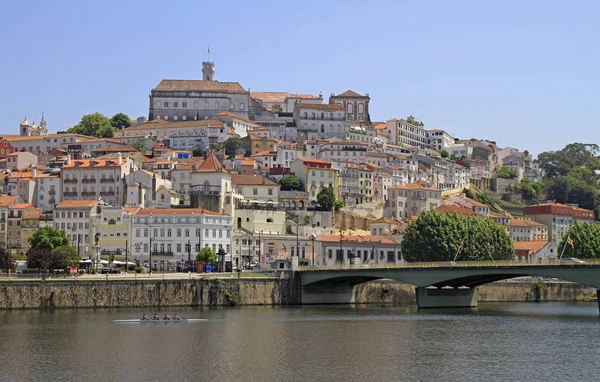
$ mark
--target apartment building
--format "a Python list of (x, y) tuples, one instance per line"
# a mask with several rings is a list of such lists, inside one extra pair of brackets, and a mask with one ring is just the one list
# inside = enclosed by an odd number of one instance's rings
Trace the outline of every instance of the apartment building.
[(578, 223), (593, 224), (595, 216), (593, 211), (576, 207), (572, 205), (568, 205), (556, 203), (544, 203), (535, 205), (527, 206), (524, 209), (524, 216), (537, 222), (544, 224), (548, 229), (549, 240), (556, 245), (560, 243), (570, 227)]
[(53, 224), (55, 228), (65, 230), (70, 243), (78, 252), (82, 259), (96, 259), (93, 246), (94, 244), (94, 236), (96, 233), (91, 223), (95, 218), (97, 212), (98, 200), (64, 200), (56, 206), (53, 216)]
[(435, 209), (441, 205), (441, 192), (439, 189), (427, 186), (421, 183), (412, 183), (405, 185), (399, 185), (393, 186), (388, 189), (388, 199), (385, 204), (384, 216), (396, 220), (405, 219), (414, 216), (418, 216), (422, 211), (427, 210)]

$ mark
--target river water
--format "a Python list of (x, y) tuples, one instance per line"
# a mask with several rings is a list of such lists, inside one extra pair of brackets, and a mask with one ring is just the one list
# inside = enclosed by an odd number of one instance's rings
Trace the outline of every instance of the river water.
[(139, 318), (144, 312), (151, 316), (156, 311), (133, 309), (30, 311), (1, 311), (0, 319), (0, 381), (322, 381), (600, 381), (600, 322), (597, 303), (483, 303), (475, 310), (432, 310), (418, 311), (413, 307), (363, 305), (349, 306), (259, 307), (180, 309), (168, 311), (189, 318), (203, 318), (207, 321), (183, 323), (114, 323), (114, 319)]

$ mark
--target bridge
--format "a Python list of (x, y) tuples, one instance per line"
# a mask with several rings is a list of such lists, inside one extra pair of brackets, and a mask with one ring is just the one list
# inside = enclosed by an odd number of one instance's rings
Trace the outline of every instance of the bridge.
[(484, 284), (511, 278), (527, 276), (554, 278), (600, 289), (600, 263), (588, 262), (584, 264), (568, 265), (548, 264), (529, 264), (514, 262), (454, 262), (432, 263), (402, 263), (395, 265), (354, 266), (350, 264), (320, 267), (316, 266), (304, 267), (294, 267), (292, 274), (293, 284), (292, 302), (299, 304), (354, 303), (354, 286), (361, 283), (382, 279), (390, 279), (416, 286), (416, 301), (419, 308), (476, 307), (478, 298), (477, 287)]

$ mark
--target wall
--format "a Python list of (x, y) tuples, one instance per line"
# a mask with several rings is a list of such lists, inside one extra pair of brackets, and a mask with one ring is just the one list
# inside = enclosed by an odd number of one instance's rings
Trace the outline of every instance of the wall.
[[(382, 303), (405, 304), (416, 304), (415, 286), (385, 280), (361, 284), (355, 287), (354, 296), (356, 303)], [(538, 293), (533, 283), (521, 282), (497, 282), (479, 286), (479, 302), (532, 302), (536, 301)], [(546, 282), (547, 289), (540, 291), (542, 301), (595, 301), (596, 295), (595, 289), (572, 283), (564, 282)]]
[(230, 300), (235, 299), (237, 303), (245, 305), (272, 305), (289, 304), (289, 280), (268, 279), (262, 280), (219, 280), (168, 280), (92, 281), (77, 281), (69, 279), (64, 281), (16, 281), (0, 283), (0, 309), (102, 308), (106, 307), (183, 306), (202, 306), (231, 305)]

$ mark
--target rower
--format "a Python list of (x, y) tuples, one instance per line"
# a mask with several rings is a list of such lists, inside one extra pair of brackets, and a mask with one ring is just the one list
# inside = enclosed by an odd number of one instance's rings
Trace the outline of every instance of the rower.
[(156, 320), (154, 321), (159, 320), (161, 319), (157, 316), (157, 314), (156, 313), (155, 313), (152, 320)]
[(177, 315), (177, 313), (175, 313), (173, 319), (174, 320), (181, 320), (180, 316)]
[(144, 312), (142, 319), (140, 320), (145, 321), (149, 320), (145, 313)]
[(165, 314), (163, 318), (163, 320), (171, 320), (171, 316), (166, 313)]

